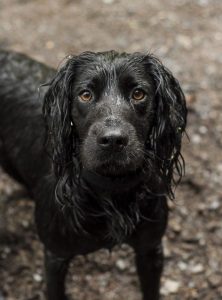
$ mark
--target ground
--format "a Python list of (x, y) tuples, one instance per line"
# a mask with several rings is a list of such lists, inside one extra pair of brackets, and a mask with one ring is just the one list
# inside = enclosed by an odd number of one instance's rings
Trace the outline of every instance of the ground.
[[(155, 53), (173, 72), (180, 82), (186, 94), (189, 112), (187, 132), (189, 138), (184, 137), (183, 153), (186, 161), (186, 175), (176, 193), (176, 201), (172, 202), (169, 225), (164, 242), (166, 258), (161, 290), (162, 298), (168, 300), (194, 299), (209, 300), (222, 300), (222, 187), (222, 158), (221, 154), (222, 138), (222, 83), (222, 0), (140, 0), (136, 1), (118, 0), (75, 0), (0, 0), (0, 46), (6, 48), (23, 52), (41, 61), (56, 67), (67, 54), (81, 52), (87, 50), (99, 51), (109, 49), (124, 51), (146, 51)], [(1, 216), (0, 229), (1, 233), (0, 244), (0, 300), (42, 300), (44, 288), (43, 269), (43, 249), (37, 237), (33, 219), (33, 205), (23, 189), (1, 171), (0, 176), (0, 210)], [(103, 251), (76, 259), (71, 266), (67, 283), (67, 291), (75, 299), (105, 300), (140, 299), (139, 288), (133, 260), (133, 251), (124, 245), (110, 253)]]

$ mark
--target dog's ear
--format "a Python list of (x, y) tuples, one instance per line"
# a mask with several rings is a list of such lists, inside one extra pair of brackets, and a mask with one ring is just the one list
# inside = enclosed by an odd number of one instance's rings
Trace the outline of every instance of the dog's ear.
[(56, 178), (55, 187), (55, 199), (62, 215), (66, 217), (66, 224), (69, 224), (72, 229), (77, 232), (79, 231), (84, 232), (84, 229), (82, 224), (85, 212), (81, 205), (82, 199), (80, 195), (82, 189), (79, 189), (80, 183), (80, 179), (79, 138), (75, 127), (75, 123), (71, 116), (73, 97), (74, 82), (77, 76), (77, 70), (87, 61), (91, 61), (91, 57), (95, 55), (91, 52), (86, 52), (77, 56), (69, 56), (64, 64), (59, 69), (52, 80), (45, 85), (48, 89), (44, 96), (43, 105), (43, 115), (45, 119), (46, 127), (47, 149), (51, 157), (53, 165), (53, 170)]
[(43, 105), (43, 114), (45, 118), (46, 122), (47, 130), (47, 135), (49, 150), (51, 157), (53, 161), (53, 165), (55, 174), (58, 178), (64, 175), (65, 169), (71, 162), (75, 146), (75, 138), (76, 136), (73, 131), (75, 130), (71, 119), (71, 99), (72, 77), (73, 71), (71, 68), (71, 59), (67, 59), (67, 61), (63, 65), (57, 72), (51, 82), (47, 83), (48, 89), (45, 95)]
[(154, 105), (155, 113), (153, 126), (151, 134), (148, 139), (151, 147), (154, 153), (159, 171), (160, 169), (161, 176), (164, 180), (168, 188), (168, 193), (173, 195), (171, 187), (171, 182), (175, 183), (180, 180), (184, 172), (184, 163), (183, 158), (180, 152), (181, 148), (181, 142), (183, 133), (185, 130), (187, 112), (185, 98), (179, 83), (168, 69), (162, 65), (160, 61), (152, 55), (148, 55), (146, 58), (146, 66), (153, 82), (155, 89)]
[[(63, 215), (66, 216), (67, 221), (74, 230), (82, 230), (79, 219), (80, 221), (82, 213), (79, 204), (80, 200), (77, 192), (77, 188), (75, 188), (76, 193), (72, 193), (78, 179), (79, 170), (78, 149), (78, 137), (75, 130), (75, 126), (71, 118), (72, 93), (74, 77), (75, 77), (75, 63), (78, 57), (69, 57), (63, 65), (57, 72), (52, 80), (45, 85), (48, 89), (44, 97), (43, 106), (43, 114), (46, 124), (46, 142), (47, 150), (51, 157), (53, 165), (53, 170), (56, 177), (55, 196), (56, 203)], [(75, 207), (75, 209), (71, 209), (71, 207)]]

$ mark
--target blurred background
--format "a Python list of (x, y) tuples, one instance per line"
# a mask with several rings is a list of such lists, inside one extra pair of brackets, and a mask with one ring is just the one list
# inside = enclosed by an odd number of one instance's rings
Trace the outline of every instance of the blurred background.
[[(171, 69), (180, 82), (186, 94), (189, 113), (187, 132), (190, 139), (184, 138), (184, 155), (186, 162), (186, 176), (177, 191), (175, 203), (170, 203), (171, 209), (169, 225), (164, 241), (165, 249), (165, 268), (162, 280), (161, 295), (167, 300), (195, 299), (214, 300), (222, 299), (222, 159), (221, 151), (222, 137), (222, 0), (94, 0), (0, 0), (0, 47), (20, 51), (54, 67), (68, 54), (77, 54), (86, 50), (98, 51), (111, 49), (130, 52), (138, 51), (153, 52)], [(0, 224), (1, 237), (0, 244), (0, 300), (43, 300), (44, 281), (43, 276), (43, 257), (42, 246), (38, 240), (33, 220), (33, 204), (28, 198), (25, 191), (0, 170), (0, 212), (4, 217)], [(73, 262), (68, 276), (67, 289), (72, 297), (81, 300), (101, 300), (140, 299), (139, 287), (135, 270), (133, 252), (126, 246), (114, 250), (111, 254), (102, 250), (85, 258), (80, 257)]]

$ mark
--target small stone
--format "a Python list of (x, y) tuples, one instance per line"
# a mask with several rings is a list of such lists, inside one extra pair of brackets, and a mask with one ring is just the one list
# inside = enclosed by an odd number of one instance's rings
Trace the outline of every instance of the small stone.
[(129, 269), (129, 273), (131, 274), (135, 274), (136, 272), (136, 267), (135, 266), (131, 266)]
[(197, 208), (198, 211), (201, 212), (205, 212), (206, 210), (206, 204), (204, 203), (198, 203)]
[(180, 285), (181, 284), (177, 281), (171, 280), (170, 279), (165, 281), (163, 286), (161, 290), (161, 294), (166, 296), (170, 294), (174, 294), (174, 293), (178, 292)]
[(191, 282), (188, 282), (188, 287), (190, 288), (194, 288), (195, 287), (195, 283), (193, 281), (189, 281)]
[(217, 166), (217, 170), (221, 172), (222, 172), (222, 163), (219, 163)]
[(220, 286), (221, 282), (221, 276), (220, 276), (216, 274), (211, 274), (211, 275), (208, 279), (209, 282), (212, 287), (214, 288), (218, 286)]
[(196, 101), (196, 94), (194, 93), (188, 93), (184, 96), (186, 96), (186, 100), (189, 105), (194, 104)]
[(29, 222), (26, 220), (22, 220), (22, 225), (24, 228), (28, 228), (29, 226)]
[(220, 203), (218, 199), (216, 199), (209, 205), (209, 209), (212, 210), (216, 210), (220, 207)]
[(200, 238), (199, 243), (200, 246), (205, 246), (206, 244), (206, 239), (204, 238)]
[(179, 223), (175, 220), (172, 220), (170, 224), (172, 229), (175, 233), (177, 233), (181, 232), (181, 227)]
[(106, 4), (111, 4), (115, 1), (113, 0), (103, 0), (103, 3)]
[(209, 4), (209, 0), (199, 0), (198, 2), (200, 6), (207, 6)]
[(167, 258), (171, 258), (172, 257), (172, 253), (171, 249), (167, 246), (165, 244), (164, 249), (164, 257)]
[[(85, 276), (86, 281), (90, 282), (92, 280), (92, 276), (88, 274)], [(73, 277), (73, 279), (74, 279), (74, 278)]]
[(124, 260), (120, 259), (119, 258), (116, 262), (116, 265), (118, 269), (122, 271), (126, 269), (127, 266)]
[(186, 49), (190, 49), (192, 46), (192, 42), (190, 38), (190, 37), (183, 35), (179, 35), (177, 38), (178, 43), (183, 47)]
[(199, 144), (201, 141), (201, 136), (197, 134), (193, 134), (191, 137), (192, 142), (195, 144)]
[(42, 277), (40, 274), (36, 273), (33, 275), (34, 280), (37, 282), (41, 282), (43, 278)]
[(202, 134), (206, 134), (208, 131), (207, 127), (205, 126), (200, 126), (199, 128), (199, 132)]
[(47, 41), (46, 44), (46, 48), (49, 49), (49, 50), (54, 48), (55, 46), (54, 42), (52, 41)]
[(4, 249), (4, 253), (7, 254), (11, 253), (11, 249), (9, 247), (5, 247)]
[(178, 265), (179, 269), (182, 271), (186, 270), (188, 267), (188, 265), (187, 264), (183, 262), (179, 262)]
[(192, 273), (194, 274), (198, 274), (203, 272), (204, 270), (204, 268), (202, 264), (198, 264), (194, 266), (193, 266), (190, 268)]

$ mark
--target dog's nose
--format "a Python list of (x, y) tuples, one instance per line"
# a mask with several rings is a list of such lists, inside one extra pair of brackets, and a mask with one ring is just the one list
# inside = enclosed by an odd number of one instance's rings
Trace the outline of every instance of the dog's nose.
[(97, 142), (100, 147), (105, 150), (115, 150), (120, 151), (124, 149), (127, 145), (129, 140), (128, 136), (121, 131), (121, 130), (116, 129), (114, 130), (110, 130), (102, 134), (97, 137)]

